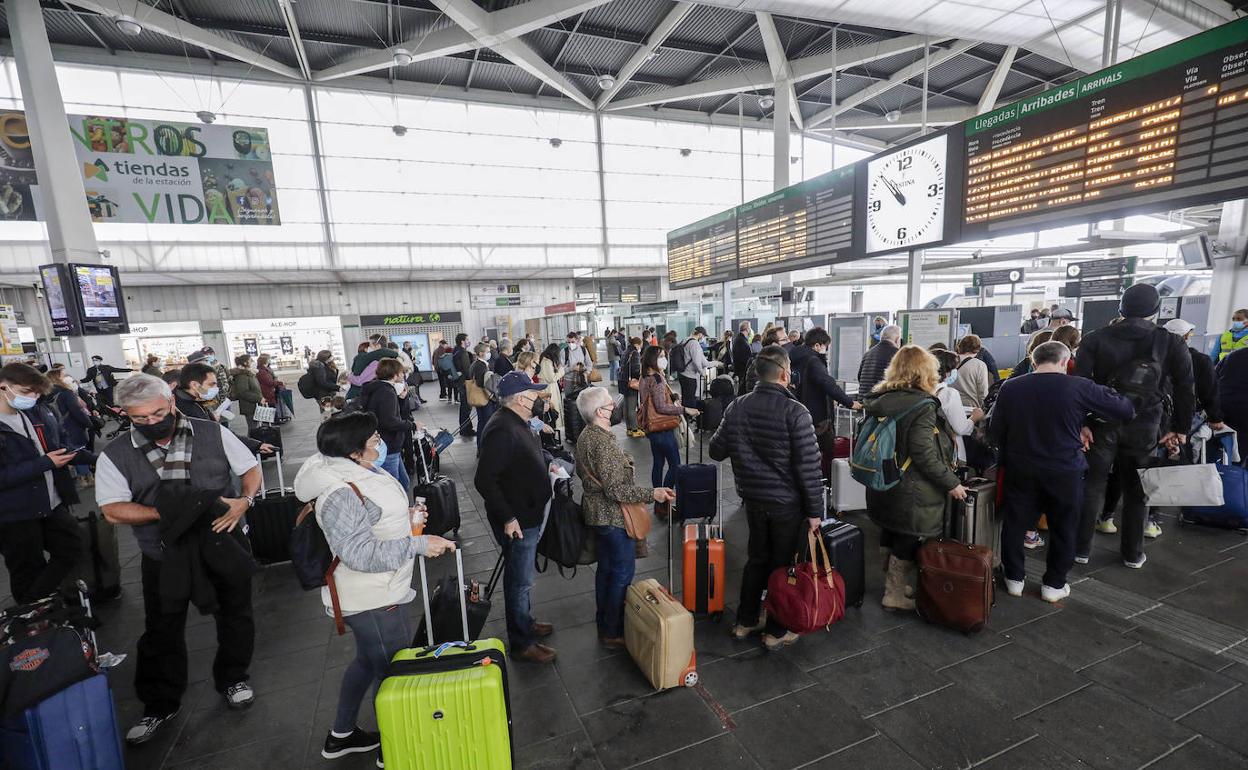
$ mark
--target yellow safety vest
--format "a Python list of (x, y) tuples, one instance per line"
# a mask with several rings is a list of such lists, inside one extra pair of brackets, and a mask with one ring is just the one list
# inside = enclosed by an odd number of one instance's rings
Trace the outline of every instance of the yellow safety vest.
[(1238, 340), (1235, 339), (1233, 333), (1229, 330), (1222, 333), (1220, 339), (1220, 351), (1219, 360), (1223, 359), (1231, 353), (1240, 348), (1248, 348), (1248, 335), (1243, 336)]

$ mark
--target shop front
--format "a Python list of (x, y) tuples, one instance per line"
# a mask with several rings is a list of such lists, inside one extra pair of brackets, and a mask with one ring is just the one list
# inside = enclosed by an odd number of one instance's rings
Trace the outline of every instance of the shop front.
[(415, 362), (417, 370), (423, 373), (433, 373), (432, 351), (444, 338), (453, 344), (456, 335), (464, 331), (461, 311), (444, 312), (398, 313), (380, 315), (365, 315), (360, 317), (360, 329), (362, 337), (366, 338), (374, 334), (382, 334), (409, 352)]
[(347, 360), (344, 352), (341, 321), (337, 315), (316, 317), (230, 320), (221, 321), (222, 333), (226, 340), (231, 365), (235, 356), (247, 354), (254, 358), (266, 353), (270, 358), (270, 366), (276, 371), (303, 371), (309, 362), (320, 350), (329, 350), (340, 366)]
[(121, 343), (126, 367), (137, 371), (145, 365), (149, 355), (156, 355), (160, 360), (160, 365), (166, 369), (177, 368), (186, 364), (188, 356), (205, 346), (199, 322), (193, 321), (129, 323), (129, 334), (121, 334)]

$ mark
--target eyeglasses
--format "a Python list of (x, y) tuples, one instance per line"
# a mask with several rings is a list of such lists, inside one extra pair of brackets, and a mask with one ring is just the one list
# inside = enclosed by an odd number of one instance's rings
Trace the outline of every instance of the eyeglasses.
[(173, 410), (167, 409), (163, 409), (148, 415), (133, 415), (127, 412), (127, 416), (133, 424), (144, 425), (158, 424), (166, 418)]

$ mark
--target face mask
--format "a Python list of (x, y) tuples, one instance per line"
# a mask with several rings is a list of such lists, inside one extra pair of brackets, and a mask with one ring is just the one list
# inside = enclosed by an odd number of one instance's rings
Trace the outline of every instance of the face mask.
[(484, 361), (490, 361), (492, 357), (492, 353), (490, 352), (486, 352), (483, 358)]
[(402, 382), (392, 382), (391, 384), (394, 389), (397, 395), (401, 395), (406, 386), (406, 384)]
[(214, 399), (218, 396), (219, 392), (219, 386), (215, 385), (209, 388), (201, 394), (203, 400), (210, 400)]
[(176, 418), (174, 413), (170, 411), (160, 422), (152, 424), (134, 425), (135, 429), (148, 440), (157, 441), (168, 437), (172, 432)]
[(1232, 321), (1230, 328), (1233, 331), (1241, 331), (1245, 328), (1246, 324), (1244, 321)]
[(8, 400), (11, 406), (20, 411), (28, 410), (34, 407), (37, 402), (37, 398), (32, 396), (20, 395), (11, 395)]
[(616, 396), (613, 403), (612, 413), (610, 419), (610, 425), (614, 426), (620, 424), (623, 420), (625, 415), (623, 407), (624, 396)]
[(536, 417), (531, 417), (528, 422), (531, 429), (536, 433), (540, 433), (545, 425), (544, 421)]
[(534, 417), (539, 417), (545, 413), (546, 407), (545, 399), (542, 398), (538, 398), (534, 400), (531, 412)]
[(659, 357), (657, 360), (657, 365), (660, 370), (666, 370), (668, 363), (668, 359), (665, 357)]
[(100, 366), (102, 363), (102, 359), (92, 359), (92, 362), (93, 366)]
[(209, 365), (214, 365), (216, 362), (216, 358), (213, 356), (208, 356), (203, 359)]
[(63, 377), (62, 380), (65, 386), (71, 390), (75, 390), (78, 384), (76, 380), (72, 378), (68, 377)]
[(957, 369), (953, 369), (948, 375), (945, 380), (945, 383), (950, 386), (951, 386), (958, 380), (959, 376), (959, 372)]
[(378, 456), (372, 463), (374, 468), (380, 469), (387, 458), (388, 448), (384, 440), (380, 440), (377, 448)]

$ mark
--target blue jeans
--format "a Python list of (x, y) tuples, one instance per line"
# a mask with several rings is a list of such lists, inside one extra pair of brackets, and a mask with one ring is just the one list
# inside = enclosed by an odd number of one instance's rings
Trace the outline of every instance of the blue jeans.
[(597, 629), (600, 636), (611, 638), (623, 638), (624, 606), (627, 589), (632, 582), (635, 571), (635, 545), (624, 528), (612, 526), (595, 526), (598, 564), (596, 570)]
[(485, 406), (475, 407), (477, 422), (476, 445), (479, 450), (484, 430), (486, 425), (491, 417), (498, 410), (498, 405), (493, 402), (489, 402)]
[(351, 628), (356, 640), (356, 656), (344, 671), (341, 682), (338, 706), (332, 729), (339, 734), (353, 731), (361, 703), (368, 691), (383, 678), (391, 659), (396, 652), (411, 645), (413, 634), (405, 605), (395, 605), (362, 612), (344, 617), (344, 622)]
[(503, 582), (505, 602), (505, 611), (509, 648), (512, 653), (518, 653), (533, 645), (536, 641), (530, 609), (530, 595), (535, 573), (535, 557), (541, 530), (540, 526), (522, 530), (523, 538), (517, 539), (508, 538), (499, 527), (493, 531), (505, 555)]
[(388, 453), (386, 458), (381, 467), (388, 473), (401, 483), (406, 494), (410, 494), (411, 487), (410, 480), (403, 462), (401, 453), (396, 446), (395, 451)]
[(608, 382), (617, 382), (620, 366), (619, 359), (610, 361), (609, 366), (609, 373)]
[[(651, 482), (654, 487), (674, 487), (675, 470), (681, 463), (676, 435), (674, 430), (646, 434), (651, 446), (653, 462)], [(665, 460), (668, 466), (665, 476), (663, 471)]]

